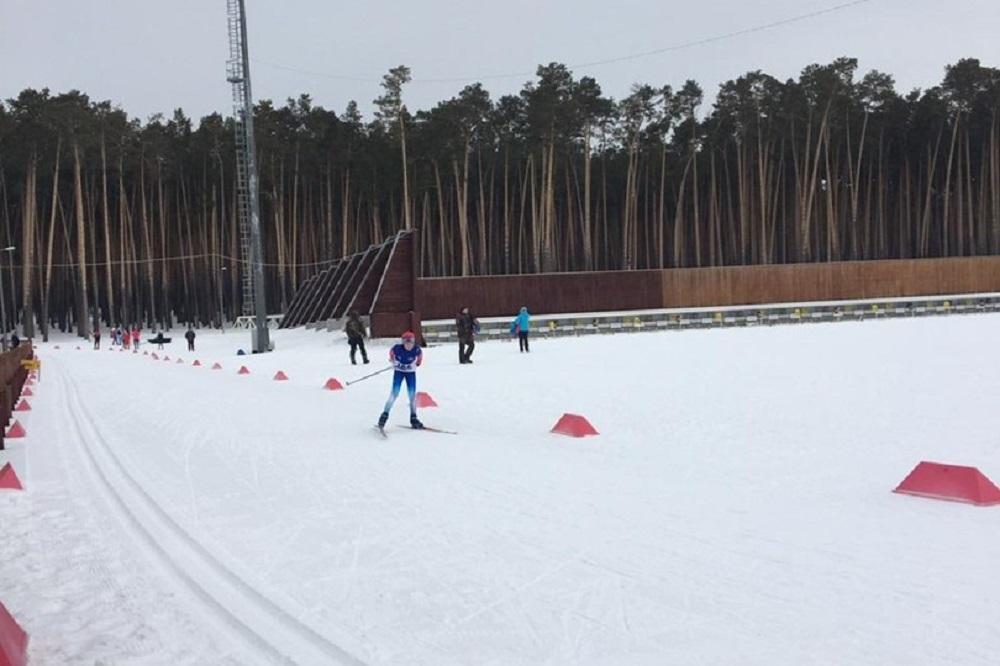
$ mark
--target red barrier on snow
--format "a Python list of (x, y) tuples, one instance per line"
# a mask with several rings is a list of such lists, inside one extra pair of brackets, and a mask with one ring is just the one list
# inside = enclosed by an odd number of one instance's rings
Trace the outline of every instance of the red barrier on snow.
[(196, 359), (192, 364), (194, 366), (200, 366), (202, 365), (200, 361)]
[(149, 354), (149, 352), (147, 351), (143, 351), (143, 355), (146, 356), (150, 355)]
[(215, 363), (214, 363), (211, 369), (214, 370), (221, 370), (222, 368), (222, 366), (217, 362)]
[(343, 390), (344, 388), (342, 384), (338, 380), (334, 378), (328, 379), (323, 388), (330, 391), (339, 390)]
[(274, 375), (273, 380), (278, 381), (286, 381), (290, 378), (282, 371), (280, 370)]
[(151, 356), (152, 359), (155, 360), (159, 360), (159, 359), (158, 355), (154, 352)]
[(30, 377), (25, 381), (24, 386), (34, 386), (35, 384), (34, 379), (33, 381)]
[(23, 487), (12, 466), (8, 461), (0, 470), (0, 489), (6, 489), (23, 490)]
[(26, 387), (23, 390), (21, 395), (24, 397), (31, 397), (34, 395), (30, 388)]
[(165, 361), (169, 362), (170, 358), (168, 355), (165, 355), (163, 359)]
[(952, 465), (921, 461), (893, 492), (945, 500), (969, 503), (981, 506), (1000, 505), (1000, 489), (975, 467)]
[(238, 371), (239, 376), (240, 375), (245, 375), (250, 374), (250, 373), (249, 369), (245, 366), (241, 366)]
[(22, 438), (26, 436), (26, 432), (23, 426), (18, 422), (20, 421), (15, 420), (6, 433), (5, 438)]
[(596, 430), (585, 417), (579, 415), (566, 413), (560, 419), (550, 432), (575, 437), (582, 437), (600, 434)]
[(416, 406), (420, 408), (437, 407), (438, 405), (431, 395), (425, 392), (418, 392), (416, 395)]
[(176, 362), (178, 364), (182, 364), (185, 362), (182, 359), (178, 358)]
[(17, 405), (13, 411), (31, 411), (31, 407), (27, 400), (22, 399)]
[(5, 607), (0, 602), (0, 666), (25, 666), (27, 662), (27, 656), (28, 636)]

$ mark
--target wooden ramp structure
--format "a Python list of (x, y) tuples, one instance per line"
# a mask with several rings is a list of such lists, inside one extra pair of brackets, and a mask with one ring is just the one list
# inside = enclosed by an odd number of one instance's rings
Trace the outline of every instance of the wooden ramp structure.
[(401, 231), (382, 243), (331, 262), (328, 267), (304, 281), (293, 297), (281, 324), (280, 328), (293, 328), (301, 326), (331, 328), (353, 311), (370, 318), (371, 336), (376, 337), (389, 337), (398, 335), (407, 328), (418, 327), (419, 317), (413, 312), (416, 283), (414, 253), (415, 235), (413, 231)]

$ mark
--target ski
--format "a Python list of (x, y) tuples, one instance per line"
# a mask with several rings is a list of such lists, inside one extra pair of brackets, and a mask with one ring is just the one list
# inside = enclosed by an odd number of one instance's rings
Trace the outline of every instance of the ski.
[(456, 431), (446, 430), (425, 426), (422, 428), (412, 428), (411, 426), (399, 424), (398, 427), (403, 429), (410, 430), (422, 430), (434, 433), (443, 434), (455, 435), (460, 434)]
[(376, 425), (372, 427), (374, 427), (376, 431), (380, 434), (383, 439), (388, 439), (388, 433), (386, 432), (384, 427), (381, 427), (377, 425)]

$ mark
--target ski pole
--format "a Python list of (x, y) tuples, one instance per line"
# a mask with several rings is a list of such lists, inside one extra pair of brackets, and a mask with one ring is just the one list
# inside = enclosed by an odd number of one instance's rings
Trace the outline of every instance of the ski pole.
[(393, 369), (393, 366), (389, 366), (387, 367), (372, 373), (364, 376), (355, 380), (349, 381), (344, 385), (348, 386), (357, 383)]

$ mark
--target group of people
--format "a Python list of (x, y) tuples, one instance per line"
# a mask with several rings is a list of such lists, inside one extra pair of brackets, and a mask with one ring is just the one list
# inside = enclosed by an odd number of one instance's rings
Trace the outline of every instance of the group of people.
[[(123, 327), (119, 326), (110, 330), (111, 346), (119, 346), (125, 349), (133, 348), (138, 350), (141, 340), (141, 329), (135, 324), (131, 329), (127, 326)], [(102, 334), (99, 326), (95, 326), (93, 333), (94, 345), (94, 349), (100, 349)]]
[[(416, 369), (422, 365), (422, 351), (412, 331), (406, 331), (401, 337), (400, 342), (390, 349), (389, 358), (393, 371), (391, 391), (378, 420), (378, 429), (383, 430), (391, 410), (400, 393), (403, 383), (406, 383), (410, 413), (410, 426), (415, 429), (425, 429), (416, 412)], [(472, 364), (471, 356), (475, 348), (475, 337), (481, 329), (480, 323), (471, 313), (469, 307), (462, 307), (455, 320), (459, 339), (459, 364)], [(356, 364), (356, 352), (360, 349), (364, 363), (369, 362), (364, 346), (364, 339), (368, 335), (357, 311), (350, 313), (344, 329), (350, 345), (350, 356), (352, 364)], [(522, 307), (510, 324), (510, 335), (518, 337), (520, 353), (529, 353), (530, 314), (527, 307)]]

